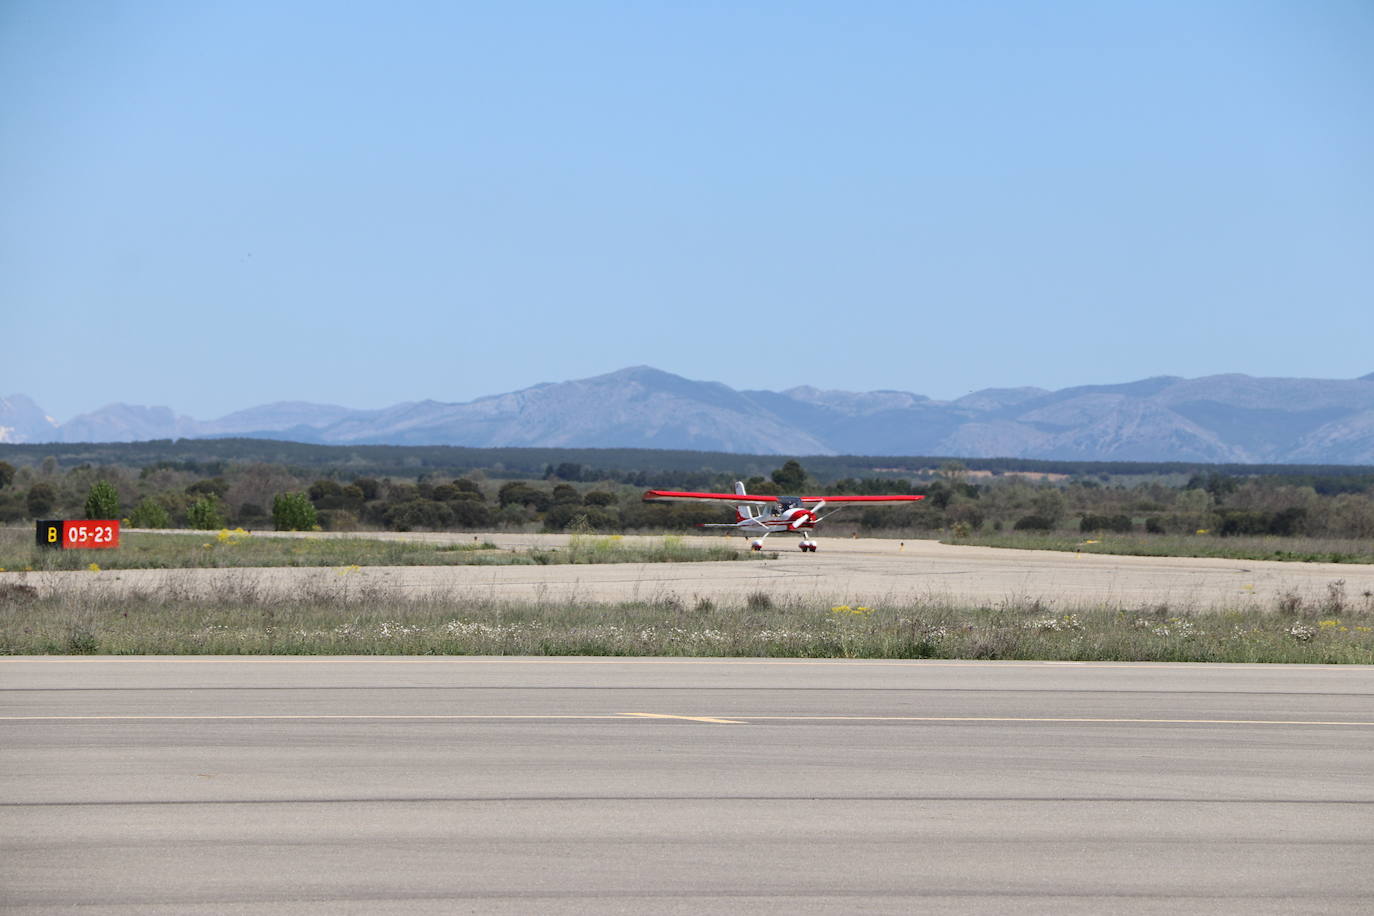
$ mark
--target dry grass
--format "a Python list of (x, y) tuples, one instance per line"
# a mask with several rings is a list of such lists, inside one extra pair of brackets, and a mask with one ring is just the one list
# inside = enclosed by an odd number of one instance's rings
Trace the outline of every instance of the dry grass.
[(1122, 555), (1202, 557), (1303, 562), (1374, 563), (1374, 542), (1356, 540), (1300, 537), (1216, 537), (1209, 534), (1189, 535), (1116, 534), (1106, 533), (1082, 534), (1019, 532), (995, 533), (989, 532), (945, 539), (944, 543), (1017, 549), (1062, 551)]
[(460, 594), (409, 597), (364, 586), (347, 594), (304, 591), (285, 600), (245, 582), (209, 597), (171, 586), (154, 593), (69, 592), (43, 597), (23, 584), (0, 586), (0, 654), (295, 654), (588, 655), (1032, 659), (1199, 662), (1374, 663), (1374, 595), (1347, 596), (1341, 583), (1333, 582), (1321, 602), (1305, 602), (1295, 595), (1281, 596), (1263, 609), (1083, 606), (1053, 613), (1035, 601), (966, 606), (936, 599), (859, 606), (828, 606), (802, 600), (778, 600), (761, 592), (729, 605), (702, 599), (690, 604), (668, 594), (654, 600), (614, 603), (503, 601)]
[(125, 533), (118, 548), (105, 550), (63, 550), (36, 547), (31, 530), (0, 529), (0, 570), (52, 571), (85, 569), (93, 562), (103, 569), (398, 566), (499, 565), (548, 565), (602, 563), (646, 563), (748, 560), (760, 556), (731, 546), (688, 547), (679, 537), (666, 537), (654, 543), (626, 543), (618, 537), (573, 536), (565, 549), (503, 550), (484, 540), (446, 545), (396, 539), (342, 538), (296, 538), (256, 537), (242, 530), (181, 534)]

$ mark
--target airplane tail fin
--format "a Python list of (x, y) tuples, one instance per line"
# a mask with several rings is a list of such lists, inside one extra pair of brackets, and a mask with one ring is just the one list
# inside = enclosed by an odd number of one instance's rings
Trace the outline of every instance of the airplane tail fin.
[[(748, 505), (737, 505), (736, 508), (737, 521), (744, 521), (755, 516), (753, 506)], [(737, 495), (745, 495), (746, 491), (745, 484), (741, 481), (735, 481), (735, 491)]]

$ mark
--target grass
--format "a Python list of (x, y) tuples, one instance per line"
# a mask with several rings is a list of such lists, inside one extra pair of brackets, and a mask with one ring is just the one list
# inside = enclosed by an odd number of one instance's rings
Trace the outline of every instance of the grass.
[(617, 537), (574, 535), (564, 549), (503, 550), (488, 541), (440, 545), (412, 541), (359, 538), (297, 538), (255, 537), (239, 530), (185, 534), (124, 533), (119, 548), (104, 550), (58, 550), (35, 547), (31, 530), (5, 529), (0, 530), (0, 570), (79, 570), (93, 563), (102, 569), (164, 569), (193, 568), (400, 566), (499, 565), (541, 565), (599, 563), (651, 563), (747, 560), (759, 555), (729, 546), (687, 547), (680, 538), (666, 537), (656, 542), (627, 544)]
[(1017, 549), (1066, 551), (1088, 553), (1122, 555), (1203, 557), (1237, 559), (1366, 564), (1374, 563), (1374, 542), (1357, 540), (1298, 537), (1234, 537), (1222, 538), (1208, 535), (1092, 534), (1076, 535), (1061, 533), (1017, 532), (989, 533), (945, 539), (944, 543)]
[(651, 600), (612, 603), (505, 601), (459, 594), (407, 596), (364, 586), (345, 595), (308, 585), (288, 599), (261, 591), (248, 581), (210, 596), (172, 586), (145, 593), (74, 590), (46, 595), (23, 583), (0, 584), (0, 654), (185, 654), (536, 655), (1030, 659), (1093, 661), (1374, 663), (1374, 596), (1347, 597), (1342, 583), (1332, 582), (1324, 599), (1308, 602), (1293, 594), (1278, 597), (1268, 607), (1210, 608), (1081, 606), (1052, 612), (1036, 601), (965, 605), (934, 599), (871, 606), (831, 606), (803, 600), (777, 601), (761, 591), (729, 605), (702, 599), (690, 604), (670, 595)]

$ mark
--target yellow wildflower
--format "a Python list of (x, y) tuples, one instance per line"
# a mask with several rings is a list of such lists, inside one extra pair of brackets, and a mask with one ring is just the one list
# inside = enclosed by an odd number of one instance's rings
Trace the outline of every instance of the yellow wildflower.
[(1323, 629), (1329, 629), (1339, 626), (1339, 620), (1333, 619), (1319, 621), (1318, 626)]
[(89, 571), (96, 572), (100, 571), (101, 567), (96, 563), (93, 562), (89, 564), (88, 569)]

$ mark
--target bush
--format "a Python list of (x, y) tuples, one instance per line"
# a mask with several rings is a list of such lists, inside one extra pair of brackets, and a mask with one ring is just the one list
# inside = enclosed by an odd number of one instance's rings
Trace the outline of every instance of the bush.
[(328, 510), (319, 510), (317, 515), (320, 525), (324, 530), (333, 531), (357, 531), (359, 527), (358, 517), (352, 512), (345, 509), (330, 509)]
[(276, 530), (289, 531), (307, 531), (317, 528), (318, 521), (316, 509), (304, 493), (296, 492), (287, 492), (276, 496), (273, 501), (272, 516)]
[(218, 498), (212, 495), (207, 495), (193, 502), (187, 509), (187, 517), (190, 527), (197, 530), (216, 530), (226, 527), (225, 519)]
[(473, 499), (459, 499), (447, 504), (453, 525), (462, 528), (478, 528), (490, 525), (491, 521), (491, 513), (488, 507), (483, 503)]
[(436, 530), (447, 528), (452, 518), (452, 512), (446, 504), (429, 499), (418, 498), (388, 507), (386, 511), (386, 524), (396, 531), (410, 531), (418, 528)]
[(519, 505), (530, 506), (540, 512), (546, 511), (552, 503), (552, 498), (551, 494), (538, 490), (522, 482), (514, 481), (502, 486), (498, 494), (499, 505), (503, 508), (512, 505)]
[(119, 495), (117, 491), (109, 482), (101, 480), (92, 485), (85, 500), (84, 509), (86, 519), (116, 519), (120, 517)]
[(56, 493), (53, 487), (46, 483), (40, 482), (34, 484), (30, 489), (26, 497), (26, 507), (31, 518), (39, 518), (50, 513), (56, 502)]
[(165, 507), (151, 497), (145, 497), (131, 513), (129, 522), (132, 527), (139, 528), (165, 529), (171, 527), (170, 517)]
[(212, 496), (218, 498), (224, 498), (229, 488), (229, 483), (222, 477), (216, 477), (198, 481), (188, 486), (185, 491), (188, 496)]
[(1124, 515), (1107, 516), (1103, 515), (1084, 515), (1080, 523), (1080, 533), (1091, 533), (1104, 531), (1119, 533), (1129, 533), (1134, 529), (1131, 517)]
[(318, 479), (310, 486), (307, 494), (312, 503), (319, 504), (328, 499), (340, 497), (343, 489), (341, 485), (330, 479)]
[(1045, 517), (1037, 515), (1029, 515), (1021, 518), (1013, 525), (1013, 530), (1018, 531), (1052, 531), (1054, 527), (1053, 521)]

